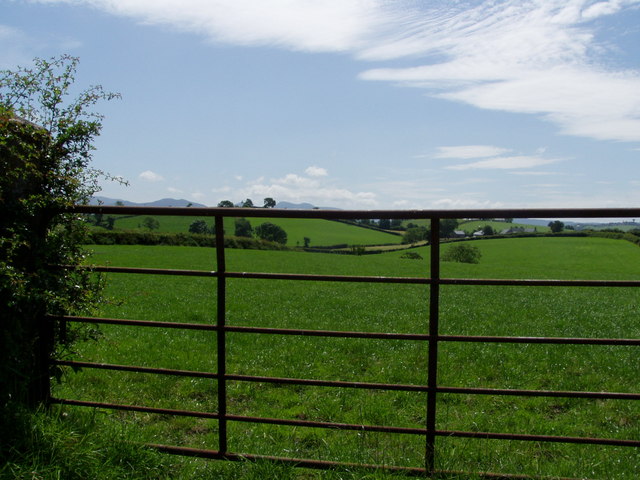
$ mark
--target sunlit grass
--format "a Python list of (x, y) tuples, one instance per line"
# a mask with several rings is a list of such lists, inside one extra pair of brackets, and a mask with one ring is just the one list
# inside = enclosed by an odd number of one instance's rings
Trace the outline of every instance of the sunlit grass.
[[(534, 287), (442, 286), (440, 306), (441, 333), (455, 335), (564, 336), (639, 338), (638, 289), (615, 289)], [(227, 287), (227, 325), (413, 333), (428, 332), (428, 286), (407, 285), (229, 279)], [(444, 386), (630, 392), (639, 392), (637, 347), (454, 343), (440, 342), (438, 382)], [(428, 344), (418, 341), (335, 339), (227, 333), (227, 372), (237, 374), (425, 385), (427, 370)], [(640, 437), (640, 405), (633, 401), (478, 396), (441, 394), (438, 401), (438, 428), (443, 429), (632, 439)], [(638, 279), (640, 270), (640, 249), (623, 241), (589, 238), (521, 239), (475, 241), (483, 256), (478, 265), (442, 263), (442, 276), (489, 278)], [(422, 428), (425, 423), (426, 394), (228, 382), (228, 410), (231, 414)], [(438, 461), (440, 468), (603, 478), (635, 478), (640, 462), (637, 449), (524, 442), (438, 438)], [(416, 466), (423, 466), (424, 438), (407, 435), (368, 434), (230, 422), (229, 450), (272, 455)], [(216, 279), (110, 274), (107, 293), (111, 299), (99, 314), (110, 317), (215, 324)], [(100, 341), (83, 345), (77, 358), (81, 360), (216, 372), (215, 333), (127, 327), (102, 326)], [(86, 369), (68, 376), (55, 394), (71, 398), (208, 411), (217, 411), (215, 380), (128, 374)], [(401, 259), (399, 253), (359, 256), (312, 254), (302, 252), (226, 251), (228, 271), (251, 271), (429, 277), (429, 248), (416, 249), (424, 260)], [(119, 413), (106, 418), (125, 418), (141, 441), (217, 449), (217, 422), (167, 416)], [(119, 265), (216, 270), (214, 250), (206, 248), (97, 246), (91, 261)]]
[[(309, 239), (309, 247), (328, 246), (343, 244), (354, 245), (367, 245), (396, 244), (401, 243), (403, 237), (372, 229), (369, 229), (334, 221), (322, 219), (254, 218), (246, 218), (254, 229), (263, 223), (270, 222), (282, 227), (287, 233), (287, 245), (293, 247), (305, 245), (305, 237)], [(204, 221), (209, 229), (213, 229), (214, 219), (209, 217), (156, 216), (159, 225), (157, 232), (184, 233), (189, 232), (189, 226), (196, 221)], [(146, 230), (143, 223), (146, 215), (117, 217), (113, 228), (121, 230)], [(235, 218), (227, 216), (224, 220), (224, 227), (227, 234), (233, 235), (235, 231)]]

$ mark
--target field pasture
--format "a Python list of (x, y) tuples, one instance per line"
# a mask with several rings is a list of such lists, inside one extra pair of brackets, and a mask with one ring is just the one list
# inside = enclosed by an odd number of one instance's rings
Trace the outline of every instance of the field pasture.
[[(377, 230), (359, 227), (335, 221), (320, 219), (255, 218), (250, 218), (251, 227), (255, 228), (262, 223), (269, 222), (282, 227), (287, 233), (287, 246), (294, 247), (301, 247), (305, 245), (305, 237), (309, 238), (311, 247), (327, 247), (341, 244), (356, 245), (376, 245), (399, 244), (402, 240), (401, 236)], [(203, 220), (209, 228), (213, 228), (213, 219), (202, 217), (168, 216), (153, 216), (159, 225), (158, 232), (169, 233), (185, 233), (189, 231), (189, 227), (194, 221)], [(115, 216), (114, 229), (120, 230), (145, 231), (144, 223), (145, 215), (129, 215), (127, 216)], [(233, 235), (235, 230), (235, 218), (225, 217), (224, 224), (227, 235)]]
[[(629, 288), (553, 287), (441, 286), (441, 333), (451, 335), (480, 335), (607, 338), (640, 338), (640, 290)], [(426, 285), (378, 284), (331, 282), (296, 282), (288, 280), (227, 279), (227, 325), (403, 333), (428, 333), (429, 291)], [(438, 380), (441, 386), (638, 393), (640, 389), (638, 347), (440, 342)], [(229, 374), (426, 385), (428, 344), (420, 341), (349, 339), (232, 333), (227, 333), (227, 370)], [(594, 400), (562, 398), (444, 394), (438, 396), (438, 429), (629, 439), (640, 439), (640, 402), (628, 400)], [(441, 263), (441, 277), (464, 278), (586, 279), (633, 280), (640, 278), (640, 248), (625, 241), (587, 237), (494, 239), (473, 242), (483, 253), (479, 264)], [(241, 415), (418, 428), (425, 428), (426, 393), (284, 385), (234, 381), (228, 383), (228, 413)], [(437, 437), (436, 461), (438, 469), (584, 478), (633, 479), (640, 470), (640, 452), (635, 448)], [(424, 466), (424, 438), (416, 435), (342, 431), (229, 422), (229, 451), (244, 453), (416, 467)], [(215, 324), (216, 279), (108, 273), (107, 302), (99, 309), (98, 316), (144, 320)], [(216, 372), (216, 332), (189, 331), (104, 325), (95, 331), (98, 340), (82, 344), (75, 360)], [(69, 371), (53, 393), (56, 397), (211, 412), (217, 411), (215, 380), (84, 369), (76, 373)], [(402, 251), (360, 256), (286, 251), (226, 250), (227, 271), (236, 271), (429, 277), (429, 247), (414, 249), (423, 259), (402, 259)], [(217, 449), (217, 421), (153, 414), (116, 412), (99, 417), (102, 425), (121, 425), (135, 441)], [(209, 248), (146, 246), (91, 246), (90, 263), (101, 265), (215, 270), (215, 251)], [(206, 473), (212, 478), (260, 478), (259, 469), (270, 468), (264, 478), (320, 478), (326, 474), (282, 467), (234, 465), (176, 458), (175, 479), (184, 471)], [(363, 478), (353, 473), (326, 478)], [(378, 472), (370, 478), (392, 478)]]
[(514, 228), (534, 229), (538, 233), (543, 233), (550, 232), (550, 228), (548, 226), (532, 225), (517, 223), (507, 223), (502, 221), (490, 220), (473, 220), (461, 221), (457, 229), (467, 232), (474, 232), (483, 229), (486, 225), (491, 226), (495, 233), (498, 234), (505, 229)]

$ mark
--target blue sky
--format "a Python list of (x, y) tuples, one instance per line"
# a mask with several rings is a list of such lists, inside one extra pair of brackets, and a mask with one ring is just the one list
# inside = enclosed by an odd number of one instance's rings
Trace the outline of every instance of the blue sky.
[(225, 198), (237, 202), (249, 197), (260, 206), (265, 197), (330, 207), (375, 209), (416, 208), (634, 207), (640, 206), (640, 0), (437, 1), (313, 0), (44, 0), (38, 1), (0, 0), (0, 69), (28, 66), (34, 57), (46, 58), (67, 53), (81, 58), (77, 81), (80, 86), (99, 84), (123, 97), (98, 107), (106, 117), (92, 165), (129, 181), (129, 188), (105, 181), (102, 195), (142, 202), (166, 197), (181, 198), (213, 206)]

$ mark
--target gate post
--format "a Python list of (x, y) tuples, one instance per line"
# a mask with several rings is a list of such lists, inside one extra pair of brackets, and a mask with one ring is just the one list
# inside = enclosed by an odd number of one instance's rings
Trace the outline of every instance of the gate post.
[(432, 218), (431, 223), (430, 248), (430, 290), (428, 358), (427, 401), (426, 426), (426, 443), (425, 466), (430, 475), (435, 470), (435, 439), (436, 435), (437, 367), (438, 357), (439, 303), (440, 269), (440, 243), (439, 236), (440, 218)]
[(226, 399), (227, 395), (226, 388), (226, 333), (225, 329), (226, 321), (226, 270), (224, 244), (224, 217), (217, 215), (215, 217), (215, 239), (216, 243), (217, 271), (217, 363), (218, 387), (217, 391), (218, 409), (218, 424), (219, 428), (218, 439), (218, 452), (224, 455), (227, 451), (227, 404)]

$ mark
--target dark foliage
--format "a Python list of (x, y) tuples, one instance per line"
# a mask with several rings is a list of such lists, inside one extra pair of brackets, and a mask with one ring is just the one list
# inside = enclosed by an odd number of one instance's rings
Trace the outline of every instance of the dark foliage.
[(100, 133), (101, 117), (89, 110), (98, 100), (114, 98), (99, 87), (90, 88), (71, 101), (67, 100), (68, 91), (73, 83), (78, 59), (64, 56), (50, 61), (36, 59), (34, 68), (0, 72), (0, 213), (0, 307), (3, 313), (0, 328), (0, 404), (4, 406), (13, 401), (33, 405), (46, 401), (49, 391), (49, 378), (61, 372), (47, 365), (49, 357), (66, 355), (75, 336), (83, 334), (81, 330), (64, 331), (63, 327), (46, 315), (76, 314), (89, 310), (95, 303), (101, 287), (99, 279), (89, 273), (51, 267), (55, 265), (75, 266), (83, 262), (84, 252), (80, 246), (85, 234), (84, 225), (76, 216), (59, 213), (71, 205), (86, 202), (96, 190), (98, 172), (89, 169), (93, 139)]

